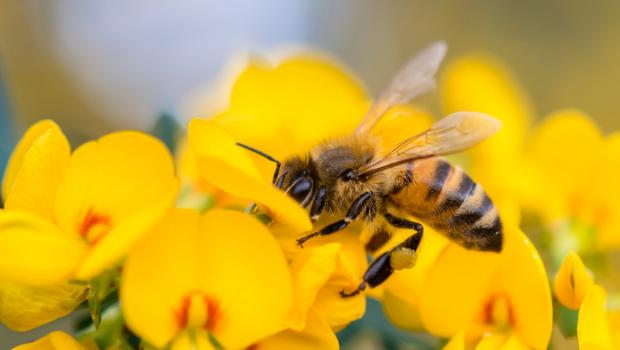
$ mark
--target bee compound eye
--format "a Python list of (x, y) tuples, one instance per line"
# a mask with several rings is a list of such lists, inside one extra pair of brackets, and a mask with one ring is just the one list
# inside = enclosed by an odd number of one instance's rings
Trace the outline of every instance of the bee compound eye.
[(302, 203), (306, 201), (308, 196), (312, 192), (313, 183), (311, 179), (307, 178), (300, 178), (293, 186), (290, 192), (290, 196), (294, 198), (297, 202)]

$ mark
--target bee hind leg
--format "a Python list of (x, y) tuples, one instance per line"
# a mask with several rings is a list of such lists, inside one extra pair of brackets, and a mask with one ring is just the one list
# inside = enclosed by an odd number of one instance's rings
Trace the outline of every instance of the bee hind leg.
[(409, 228), (415, 230), (415, 233), (393, 248), (377, 257), (370, 265), (364, 274), (363, 280), (360, 284), (354, 291), (350, 292), (340, 291), (341, 297), (351, 297), (356, 295), (365, 289), (367, 285), (371, 287), (375, 287), (379, 285), (392, 275), (395, 270), (410, 268), (414, 266), (417, 259), (417, 251), (423, 235), (423, 226), (418, 223), (401, 218), (396, 217), (386, 213), (385, 217), (388, 223), (397, 228)]

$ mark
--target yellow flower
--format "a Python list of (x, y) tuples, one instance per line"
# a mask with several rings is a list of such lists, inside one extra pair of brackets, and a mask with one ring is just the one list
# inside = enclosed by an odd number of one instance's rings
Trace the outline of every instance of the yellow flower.
[(620, 348), (620, 314), (616, 311), (609, 311), (607, 308), (607, 294), (603, 287), (594, 284), (589, 290), (585, 297), (579, 310), (577, 333), (580, 350), (610, 350)]
[(197, 159), (194, 151), (185, 138), (178, 142), (175, 160), (177, 172), (181, 185), (181, 189), (177, 203), (177, 207), (190, 208), (194, 208), (202, 211), (213, 207), (220, 208), (232, 208), (243, 209), (249, 205), (249, 201), (232, 195), (212, 185), (201, 176), (198, 170)]
[[(554, 113), (544, 120), (533, 133), (530, 149), (528, 155), (533, 169), (540, 178), (536, 190), (541, 191), (544, 187), (545, 195), (530, 201), (530, 206), (543, 215), (547, 222), (554, 223), (570, 220), (586, 229), (593, 228), (596, 236), (595, 245), (591, 248), (610, 249), (620, 246), (620, 237), (617, 233), (620, 228), (620, 220), (614, 213), (620, 212), (620, 203), (617, 199), (620, 194), (620, 185), (617, 180), (620, 175), (620, 134), (615, 133), (605, 138), (594, 124), (584, 113), (574, 110), (565, 110)], [(592, 242), (584, 241), (584, 237), (579, 237), (586, 246)], [(591, 236), (591, 232), (587, 232), (584, 236)]]
[(130, 245), (154, 225), (172, 205), (177, 189), (172, 160), (164, 145), (152, 137), (136, 132), (122, 132), (111, 134), (81, 146), (72, 153), (64, 134), (54, 122), (47, 120), (33, 125), (26, 133), (15, 149), (7, 168), (2, 188), (6, 208), (0, 212), (0, 277), (3, 281), (0, 295), (13, 301), (10, 305), (4, 302), (0, 311), (0, 320), (8, 326), (20, 330), (27, 330), (67, 313), (84, 299), (87, 285), (68, 284), (70, 280), (88, 281), (115, 264), (123, 257)]
[(590, 287), (593, 285), (593, 278), (589, 271), (588, 271), (579, 257), (575, 252), (570, 252), (565, 258), (554, 280), (554, 288), (555, 294), (560, 303), (570, 309), (578, 309)]
[[(396, 326), (402, 329), (413, 331), (420, 331), (424, 328), (419, 313), (421, 293), (427, 277), (432, 268), (435, 261), (439, 255), (449, 243), (448, 239), (430, 228), (425, 227), (424, 238), (420, 244), (418, 258), (416, 264), (413, 268), (397, 271), (384, 283), (383, 288), (379, 288), (379, 292), (374, 294), (376, 297), (382, 301), (383, 310), (390, 321)], [(389, 242), (385, 246), (390, 247), (394, 246), (394, 243), (402, 241), (410, 232), (403, 230), (399, 230)]]
[(514, 216), (517, 221), (512, 224), (519, 224), (519, 203), (515, 201), (526, 188), (523, 184), (522, 173), (522, 159), (523, 149), (533, 113), (530, 102), (509, 70), (498, 59), (480, 55), (471, 55), (459, 58), (447, 65), (441, 75), (439, 90), (444, 113), (450, 113), (462, 110), (479, 111), (493, 116), (502, 122), (502, 129), (490, 139), (468, 151), (469, 161), (467, 168), (474, 179), (482, 184), (502, 212), (511, 212), (510, 216)]
[(274, 224), (281, 224), (297, 234), (311, 229), (309, 217), (296, 202), (271, 185), (274, 164), (239, 147), (235, 143), (240, 142), (261, 150), (280, 160), (294, 154), (302, 154), (319, 142), (327, 138), (342, 136), (352, 132), (368, 106), (366, 95), (358, 83), (324, 58), (298, 56), (286, 60), (274, 67), (264, 62), (252, 62), (237, 79), (231, 92), (230, 104), (227, 110), (209, 119), (194, 119), (189, 123), (188, 138), (196, 156), (199, 174), (215, 186), (237, 196), (259, 202), (268, 208)]
[(616, 200), (620, 194), (620, 184), (616, 180), (620, 174), (620, 134), (616, 133), (604, 137), (593, 122), (582, 112), (569, 109), (556, 111), (532, 128), (532, 110), (530, 102), (507, 68), (496, 60), (479, 56), (469, 56), (457, 60), (446, 68), (440, 86), (443, 106), (446, 112), (458, 110), (471, 110), (489, 113), (502, 121), (504, 127), (497, 135), (469, 152), (473, 177), (482, 183), (500, 207), (518, 207), (510, 199), (517, 198), (524, 210), (540, 215), (548, 227), (556, 232), (560, 222), (571, 222), (582, 234), (580, 239), (593, 236), (590, 231), (594, 229), (596, 236), (594, 242), (580, 242), (587, 248), (609, 249), (620, 246), (620, 216), (611, 214), (620, 211), (620, 202)]
[(339, 347), (335, 333), (354, 320), (361, 318), (365, 310), (365, 297), (343, 298), (338, 293), (343, 290), (352, 290), (357, 286), (366, 267), (366, 258), (364, 249), (355, 233), (349, 231), (330, 237), (320, 237), (314, 242), (310, 242), (304, 250), (296, 255), (290, 266), (293, 282), (293, 305), (288, 315), (287, 329), (254, 345), (254, 349), (288, 349), (292, 347), (302, 349), (338, 349)]
[(276, 241), (265, 227), (258, 220), (239, 212), (219, 210), (210, 210), (203, 217), (191, 209), (175, 209), (162, 225), (138, 243), (128, 257), (122, 272), (120, 295), (123, 314), (128, 325), (135, 333), (156, 347), (163, 347), (172, 342), (172, 349), (191, 349), (193, 344), (199, 348), (213, 348), (208, 337), (213, 336), (224, 348), (237, 349), (246, 347), (265, 337), (284, 329), (292, 298), (292, 284), (286, 261)]
[(552, 326), (552, 306), (551, 295), (544, 267), (535, 248), (520, 230), (507, 225), (505, 232), (504, 250), (499, 254), (475, 252), (466, 250), (454, 244), (449, 245), (442, 251), (429, 272), (420, 297), (420, 314), (423, 324), (430, 333), (444, 337), (452, 337), (464, 331), (467, 342), (480, 342), (498, 344), (490, 348), (496, 349), (515, 337), (522, 346), (517, 348), (546, 349), (550, 339)]
[(54, 331), (43, 337), (39, 339), (34, 342), (17, 346), (12, 349), (14, 350), (85, 350), (87, 349), (83, 346), (72, 337), (66, 333), (61, 331)]

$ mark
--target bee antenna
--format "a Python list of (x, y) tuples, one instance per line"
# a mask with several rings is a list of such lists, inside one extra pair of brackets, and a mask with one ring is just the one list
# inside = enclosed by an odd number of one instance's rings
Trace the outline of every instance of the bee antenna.
[(275, 184), (278, 177), (281, 165), (281, 162), (268, 154), (257, 149), (239, 142), (236, 142), (236, 145), (241, 147), (265, 158), (270, 161), (274, 162), (276, 164), (276, 168), (273, 176), (272, 183)]

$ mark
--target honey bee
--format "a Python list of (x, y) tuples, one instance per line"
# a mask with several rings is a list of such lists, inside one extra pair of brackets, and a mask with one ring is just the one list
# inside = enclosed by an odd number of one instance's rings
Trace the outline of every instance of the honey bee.
[(411, 216), (419, 219), (467, 249), (501, 252), (503, 239), (502, 224), (497, 209), (479, 184), (475, 183), (460, 167), (452, 165), (441, 157), (471, 147), (497, 132), (500, 127), (499, 121), (482, 113), (472, 112), (456, 112), (438, 121), (429, 129), (406, 139), (391, 149), (382, 149), (380, 139), (369, 132), (391, 107), (405, 103), (435, 88), (434, 76), (447, 50), (445, 43), (437, 42), (423, 50), (406, 64), (371, 107), (353, 134), (349, 136), (320, 143), (306, 154), (292, 157), (283, 163), (247, 145), (237, 144), (277, 163), (273, 181), (275, 186), (283, 190), (309, 211), (310, 218), (315, 221), (325, 212), (343, 218), (297, 240), (300, 246), (313, 237), (333, 234), (343, 229), (357, 219), (372, 227), (374, 233), (366, 246), (371, 253), (386, 243), (394, 229), (403, 228), (413, 230), (412, 235), (398, 245), (374, 259), (367, 269), (359, 286), (351, 292), (341, 291), (343, 298), (357, 295), (368, 286), (375, 287), (382, 283), (396, 270), (412, 267), (415, 263), (417, 250), (423, 236), (423, 225), (402, 216)]

